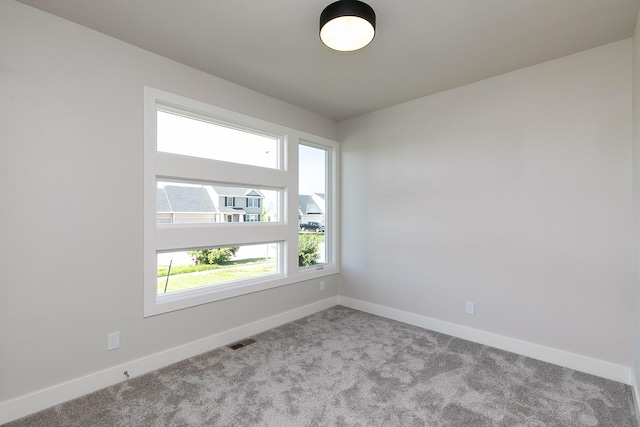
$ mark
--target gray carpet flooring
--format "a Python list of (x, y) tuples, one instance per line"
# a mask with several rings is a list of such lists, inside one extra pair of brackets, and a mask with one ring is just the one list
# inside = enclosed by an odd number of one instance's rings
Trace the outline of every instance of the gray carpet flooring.
[(343, 307), (338, 306), (254, 336), (255, 343), (236, 350), (224, 347), (107, 388), (16, 421), (6, 426), (364, 426), (595, 426), (620, 427), (637, 425), (631, 387), (615, 382)]

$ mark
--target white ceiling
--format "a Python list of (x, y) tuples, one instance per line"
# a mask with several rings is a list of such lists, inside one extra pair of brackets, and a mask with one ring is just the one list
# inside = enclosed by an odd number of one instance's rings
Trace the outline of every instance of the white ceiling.
[(640, 0), (367, 0), (377, 13), (377, 34), (372, 44), (356, 53), (337, 53), (324, 47), (318, 37), (319, 14), (331, 0), (22, 0), (22, 2), (222, 78), (337, 120), (344, 119), (626, 38), (631, 37)]

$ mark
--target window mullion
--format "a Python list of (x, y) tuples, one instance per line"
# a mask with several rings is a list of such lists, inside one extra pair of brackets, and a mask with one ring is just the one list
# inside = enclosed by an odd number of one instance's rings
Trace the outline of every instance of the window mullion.
[(156, 251), (168, 251), (176, 249), (185, 249), (202, 248), (216, 246), (232, 246), (240, 244), (249, 244), (283, 240), (283, 232), (289, 228), (283, 224), (237, 223), (239, 224), (191, 224), (169, 225), (159, 224), (156, 231)]
[(238, 184), (248, 187), (257, 185), (275, 188), (284, 188), (289, 181), (285, 171), (231, 163), (158, 152), (155, 161), (156, 176), (169, 180), (179, 180), (209, 182), (224, 182)]

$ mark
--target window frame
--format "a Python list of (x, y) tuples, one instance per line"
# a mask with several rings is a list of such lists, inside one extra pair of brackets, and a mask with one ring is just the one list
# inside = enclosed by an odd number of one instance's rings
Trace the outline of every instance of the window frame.
[(324, 234), (325, 242), (325, 262), (299, 267), (299, 271), (306, 271), (322, 269), (327, 265), (331, 265), (331, 257), (330, 253), (336, 249), (333, 240), (335, 235), (326, 231), (332, 229), (337, 225), (334, 221), (335, 215), (335, 198), (330, 197), (328, 193), (335, 194), (336, 189), (333, 185), (336, 181), (336, 171), (337, 163), (334, 163), (333, 154), (331, 150), (326, 146), (315, 142), (311, 140), (302, 139), (298, 141), (298, 145), (304, 145), (308, 147), (327, 151), (327, 155), (325, 159), (325, 209), (323, 226), (325, 230)]
[[(337, 179), (339, 144), (335, 141), (153, 88), (144, 87), (144, 317), (151, 316), (326, 276), (339, 273), (338, 254)], [(279, 208), (281, 217), (279, 222), (163, 224), (157, 222), (156, 203), (156, 180), (174, 180), (225, 183), (249, 188), (255, 186), (283, 191)], [(279, 275), (234, 282), (233, 286), (218, 288), (214, 286), (169, 294), (157, 295), (157, 252), (173, 250), (177, 251), (206, 247), (258, 244), (279, 241)], [(252, 131), (281, 138), (278, 169), (157, 152), (157, 109), (163, 109), (199, 119), (232, 126), (240, 130)], [(326, 263), (304, 268), (298, 268), (298, 144), (318, 146), (328, 151), (328, 162), (325, 216)]]

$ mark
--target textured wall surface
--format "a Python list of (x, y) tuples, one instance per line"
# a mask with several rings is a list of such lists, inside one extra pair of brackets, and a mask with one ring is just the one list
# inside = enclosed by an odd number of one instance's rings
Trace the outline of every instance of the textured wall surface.
[[(341, 295), (625, 366), (631, 366), (632, 287), (631, 114), (631, 40), (629, 39), (341, 122), (338, 135), (342, 144), (342, 246)], [(476, 316), (464, 315), (465, 301), (475, 301)]]

